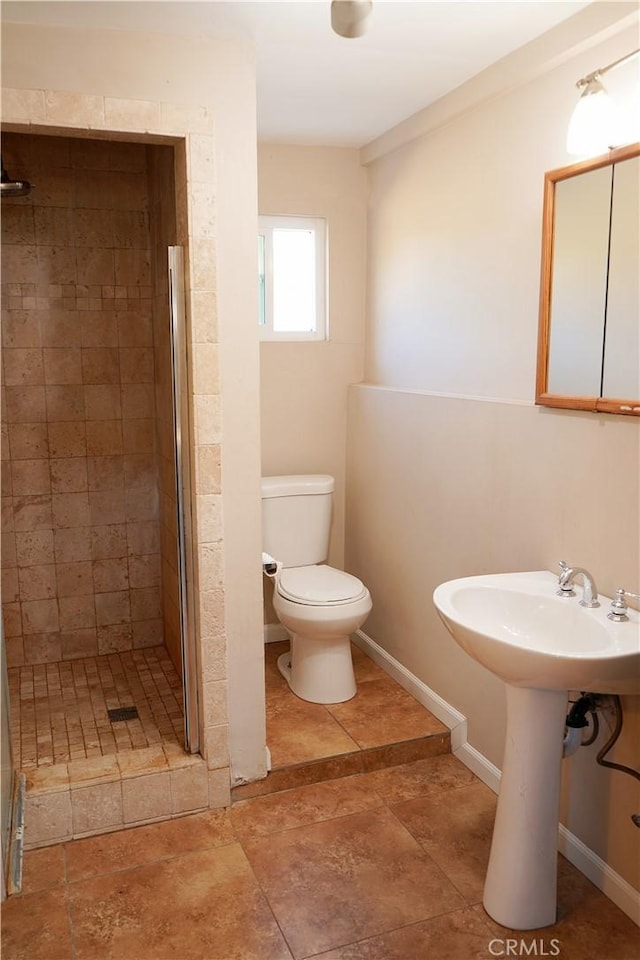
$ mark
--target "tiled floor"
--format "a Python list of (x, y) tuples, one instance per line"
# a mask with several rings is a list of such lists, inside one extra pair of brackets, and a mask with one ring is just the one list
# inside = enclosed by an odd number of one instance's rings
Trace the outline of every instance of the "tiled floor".
[[(491, 960), (496, 956), (556, 956), (563, 960), (633, 960), (638, 957), (638, 928), (562, 857), (559, 872), (559, 920), (554, 926), (528, 933), (506, 931), (487, 917), (480, 904), (495, 805), (495, 796), (450, 754), (237, 802), (229, 810), (213, 811), (26, 852), (23, 893), (3, 905), (2, 960), (257, 960)], [(506, 954), (507, 939), (519, 946), (520, 954)]]
[(271, 752), (272, 770), (267, 780), (237, 788), (233, 791), (236, 800), (357, 773), (361, 773), (451, 751), (449, 729), (423, 707), (356, 646), (351, 646), (358, 689), (355, 698), (345, 703), (324, 705), (309, 703), (295, 696), (278, 670), (276, 662), (279, 655), (288, 649), (288, 642), (266, 644), (265, 652), (267, 743)]
[[(121, 751), (147, 747), (164, 741), (183, 743), (183, 721), (181, 681), (164, 647), (153, 647), (125, 652), (60, 662), (18, 667), (9, 670), (12, 739), (15, 764), (19, 770), (112, 754)], [(107, 714), (108, 709), (135, 705), (140, 719), (112, 723)]]

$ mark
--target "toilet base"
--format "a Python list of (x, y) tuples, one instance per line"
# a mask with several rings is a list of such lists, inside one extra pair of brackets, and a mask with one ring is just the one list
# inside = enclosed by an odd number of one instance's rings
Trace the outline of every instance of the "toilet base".
[(339, 703), (350, 700), (355, 696), (357, 689), (353, 668), (349, 635), (325, 640), (309, 639), (292, 633), (290, 650), (278, 656), (277, 665), (279, 670), (296, 696), (308, 702), (324, 704)]

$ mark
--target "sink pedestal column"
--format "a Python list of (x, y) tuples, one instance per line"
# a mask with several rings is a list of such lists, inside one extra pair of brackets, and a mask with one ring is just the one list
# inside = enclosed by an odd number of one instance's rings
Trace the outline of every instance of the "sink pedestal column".
[(568, 695), (566, 691), (551, 691), (507, 686), (507, 727), (505, 751), (496, 817), (483, 901), (487, 913), (502, 926), (520, 930), (535, 929), (556, 923), (557, 851), (561, 766)]

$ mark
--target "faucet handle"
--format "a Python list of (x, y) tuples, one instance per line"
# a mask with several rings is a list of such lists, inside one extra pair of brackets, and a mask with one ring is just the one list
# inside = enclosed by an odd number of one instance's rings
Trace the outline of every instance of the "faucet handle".
[(627, 591), (623, 588), (619, 588), (616, 592), (615, 596), (611, 603), (610, 612), (606, 615), (609, 619), (615, 622), (623, 622), (628, 620), (629, 618), (626, 612), (628, 608), (626, 601), (626, 597), (640, 601), (640, 596)]
[(564, 579), (565, 574), (571, 569), (567, 563), (563, 560), (559, 560), (559, 571), (558, 580), (559, 588), (556, 592), (558, 596), (567, 598), (574, 597), (576, 594), (571, 582), (567, 583)]
[(607, 617), (614, 622), (623, 622), (629, 619), (626, 612), (627, 608), (625, 597), (625, 591), (623, 588), (619, 588), (616, 592), (615, 596), (611, 603), (611, 607)]

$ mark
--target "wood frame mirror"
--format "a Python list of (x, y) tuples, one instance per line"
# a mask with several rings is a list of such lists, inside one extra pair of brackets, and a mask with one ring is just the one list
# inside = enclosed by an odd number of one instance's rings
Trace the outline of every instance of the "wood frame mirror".
[(640, 249), (640, 142), (589, 160), (545, 173), (544, 191), (540, 303), (536, 391), (536, 405), (640, 416)]

